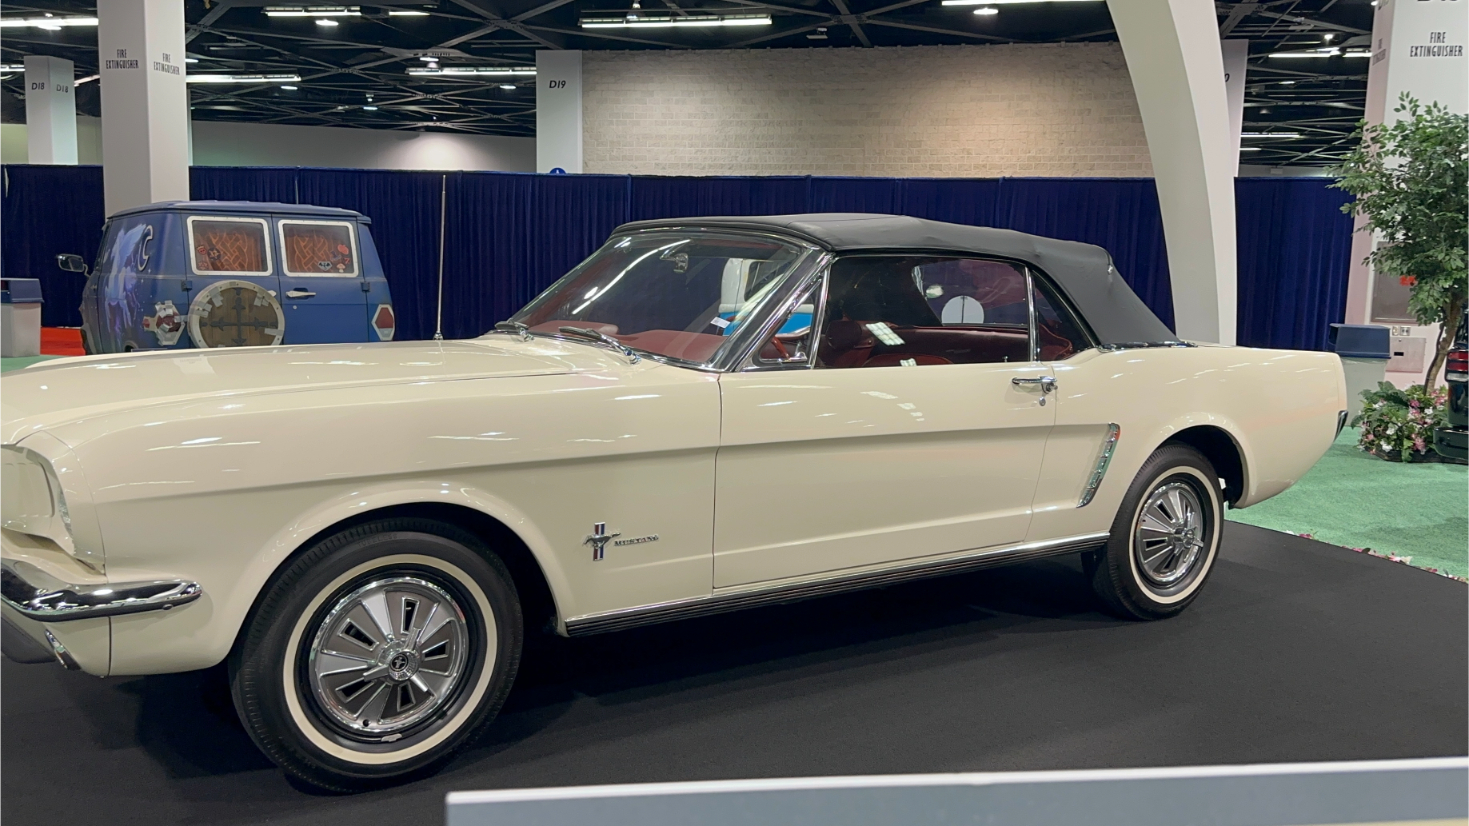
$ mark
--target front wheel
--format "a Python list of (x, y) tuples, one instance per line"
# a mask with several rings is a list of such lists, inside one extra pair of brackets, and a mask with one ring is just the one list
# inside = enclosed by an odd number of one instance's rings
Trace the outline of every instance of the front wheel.
[(1196, 597), (1214, 563), (1221, 540), (1223, 524), (1223, 501), (1216, 472), (1209, 460), (1191, 447), (1176, 444), (1162, 446), (1146, 461), (1130, 487), (1113, 522), (1109, 542), (1087, 565), (1094, 589), (1113, 614), (1132, 619), (1159, 619), (1179, 613)]
[(314, 785), (334, 791), (355, 791), (428, 773), (448, 758), (497, 713), (514, 679), (522, 644), (522, 615), (511, 578), (500, 559), (473, 536), (448, 525), (418, 519), (393, 519), (357, 526), (322, 541), (289, 564), (266, 591), (230, 661), (231, 688), (238, 713), (256, 744), (284, 770)]

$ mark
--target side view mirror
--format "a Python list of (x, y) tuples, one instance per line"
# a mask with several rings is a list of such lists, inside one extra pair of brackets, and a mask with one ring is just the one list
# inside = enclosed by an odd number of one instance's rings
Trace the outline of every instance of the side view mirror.
[(57, 266), (64, 271), (86, 274), (88, 269), (84, 259), (80, 255), (74, 254), (57, 254), (56, 259)]

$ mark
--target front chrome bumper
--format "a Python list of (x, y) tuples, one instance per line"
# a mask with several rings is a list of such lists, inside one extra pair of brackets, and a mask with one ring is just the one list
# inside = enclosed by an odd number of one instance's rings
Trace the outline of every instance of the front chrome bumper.
[(0, 562), (0, 600), (27, 618), (49, 623), (171, 609), (198, 599), (204, 593), (197, 583), (176, 579), (80, 585), (65, 582), (27, 561), (6, 559)]

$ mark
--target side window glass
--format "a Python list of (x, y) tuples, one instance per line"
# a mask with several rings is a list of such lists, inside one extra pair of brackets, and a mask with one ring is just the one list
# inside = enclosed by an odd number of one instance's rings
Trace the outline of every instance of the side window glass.
[(815, 304), (821, 285), (819, 280), (813, 287), (809, 288), (782, 320), (772, 336), (756, 351), (755, 364), (762, 366), (809, 366), (811, 358)]
[(1038, 274), (1033, 278), (1035, 292), (1037, 361), (1063, 360), (1092, 346), (1090, 340), (1069, 309), (1046, 280)]
[(269, 273), (271, 268), (266, 238), (265, 220), (244, 218), (237, 219), (193, 216), (188, 219), (192, 264), (195, 272), (201, 274), (261, 275)]
[(346, 222), (317, 222), (282, 220), (280, 227), (285, 274), (295, 276), (357, 276), (358, 270), (352, 226)]
[(1029, 309), (1024, 271), (1004, 262), (968, 258), (915, 256), (877, 256), (841, 258), (832, 265), (826, 312), (817, 354), (819, 367), (838, 368), (1029, 362)]

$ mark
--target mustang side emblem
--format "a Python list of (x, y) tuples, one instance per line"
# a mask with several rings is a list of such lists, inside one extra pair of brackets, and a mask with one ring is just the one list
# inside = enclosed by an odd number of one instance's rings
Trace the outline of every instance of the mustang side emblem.
[(593, 546), (593, 561), (598, 561), (604, 558), (606, 546), (610, 540), (614, 547), (621, 547), (649, 543), (658, 541), (660, 537), (656, 534), (625, 539), (616, 539), (621, 536), (620, 532), (608, 533), (606, 523), (600, 522), (594, 524), (594, 532), (584, 539), (584, 543)]
[(594, 523), (594, 531), (584, 539), (584, 544), (592, 545), (593, 553), (593, 561), (601, 561), (604, 557), (606, 544), (614, 538), (621, 536), (620, 532), (607, 533), (607, 526), (605, 522)]

